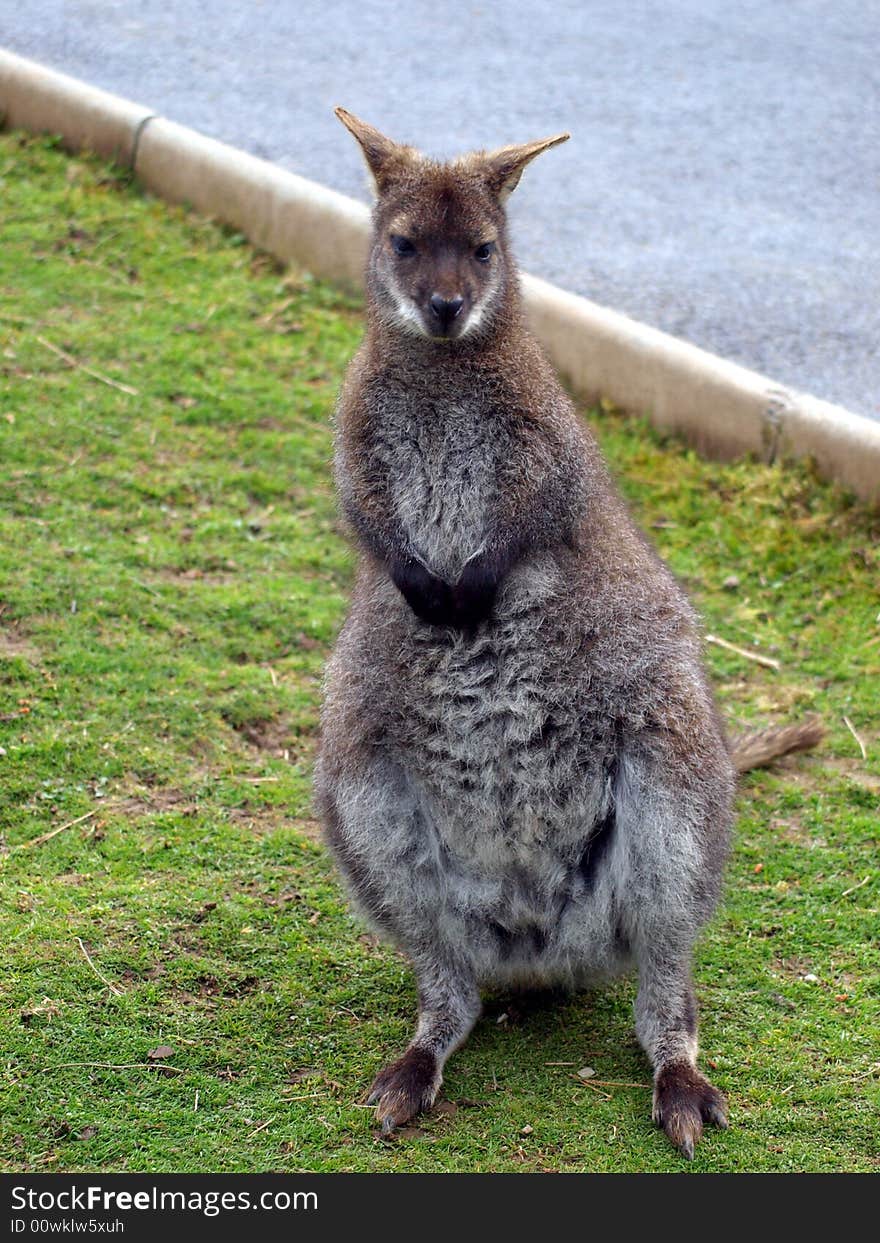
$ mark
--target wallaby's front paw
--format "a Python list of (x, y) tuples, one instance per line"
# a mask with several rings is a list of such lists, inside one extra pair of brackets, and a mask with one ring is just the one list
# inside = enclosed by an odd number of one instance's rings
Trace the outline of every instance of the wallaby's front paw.
[(455, 625), (456, 608), (449, 584), (433, 574), (414, 559), (397, 561), (391, 568), (392, 580), (411, 608), (421, 620), (433, 625)]
[(457, 612), (457, 621), (460, 626), (467, 629), (473, 629), (488, 617), (492, 610), (500, 583), (499, 567), (490, 559), (482, 555), (467, 563), (458, 581), (451, 589)]
[(430, 1109), (434, 1102), (441, 1083), (441, 1075), (434, 1055), (424, 1049), (410, 1048), (402, 1057), (388, 1066), (378, 1075), (371, 1088), (368, 1103), (376, 1105), (376, 1118), (385, 1134), (406, 1123), (419, 1113)]
[(692, 1066), (685, 1062), (664, 1065), (657, 1077), (654, 1090), (653, 1119), (665, 1132), (673, 1144), (689, 1160), (693, 1158), (695, 1145), (701, 1137), (704, 1123), (711, 1123), (723, 1129), (728, 1126), (727, 1110), (724, 1096)]

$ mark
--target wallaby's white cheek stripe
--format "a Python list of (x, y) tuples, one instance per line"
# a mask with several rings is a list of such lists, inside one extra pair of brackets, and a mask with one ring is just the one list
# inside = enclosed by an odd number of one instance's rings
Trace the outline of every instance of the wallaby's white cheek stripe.
[(389, 290), (392, 296), (396, 311), (396, 318), (399, 325), (409, 332), (427, 337), (431, 335), (428, 331), (419, 312), (411, 300), (401, 291), (393, 281), (389, 283)]
[(463, 337), (476, 331), (482, 324), (487, 312), (495, 303), (499, 285), (497, 276), (486, 288), (481, 298), (474, 305), (461, 329), (460, 336)]
[(399, 323), (408, 331), (415, 335), (419, 335), (427, 337), (431, 335), (427, 330), (419, 313), (415, 308), (404, 303), (399, 303), (398, 307)]

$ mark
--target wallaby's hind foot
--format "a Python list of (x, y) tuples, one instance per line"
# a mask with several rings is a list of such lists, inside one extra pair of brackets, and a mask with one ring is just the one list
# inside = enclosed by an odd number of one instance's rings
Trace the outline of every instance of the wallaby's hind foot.
[[(711, 1123), (723, 1129), (728, 1125), (725, 1097), (696, 1069), (698, 1014), (691, 976), (690, 947), (679, 930), (656, 922), (642, 928), (643, 938), (636, 948), (639, 973), (639, 988), (635, 1005), (636, 1033), (654, 1068), (653, 1119), (683, 1156), (690, 1160), (703, 1133), (704, 1123)], [(670, 907), (668, 901), (656, 903), (658, 911)]]
[(400, 1058), (382, 1070), (373, 1083), (367, 1103), (376, 1105), (376, 1118), (385, 1134), (407, 1123), (418, 1114), (431, 1108), (436, 1098), (442, 1079), (440, 1067), (434, 1054), (428, 1050), (412, 1046)]
[(373, 1083), (367, 1102), (376, 1105), (376, 1118), (385, 1134), (432, 1107), (442, 1082), (442, 1071), (448, 1056), (464, 1041), (474, 1025), (480, 1010), (480, 996), (473, 979), (442, 959), (435, 945), (431, 956), (414, 961), (419, 988), (419, 1018), (414, 1038), (402, 1056), (384, 1069)]
[(728, 1123), (726, 1102), (722, 1093), (688, 1062), (677, 1062), (664, 1064), (658, 1071), (655, 1080), (652, 1116), (656, 1124), (661, 1127), (675, 1147), (689, 1160), (693, 1159), (695, 1146), (702, 1136), (704, 1123), (709, 1123), (726, 1130)]

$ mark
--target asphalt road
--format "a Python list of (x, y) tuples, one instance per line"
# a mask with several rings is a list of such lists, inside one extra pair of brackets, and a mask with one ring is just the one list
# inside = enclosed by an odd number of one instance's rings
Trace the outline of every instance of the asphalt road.
[(145, 104), (173, 119), (358, 197), (369, 197), (355, 143), (331, 115), (339, 102), (391, 134), (439, 156), (571, 130), (573, 140), (532, 164), (510, 204), (519, 261), (528, 270), (803, 390), (880, 419), (880, 0), (544, 0), (483, 0), (458, 6), (430, 0), (176, 0), (174, 6), (154, 0), (0, 0), (0, 45)]

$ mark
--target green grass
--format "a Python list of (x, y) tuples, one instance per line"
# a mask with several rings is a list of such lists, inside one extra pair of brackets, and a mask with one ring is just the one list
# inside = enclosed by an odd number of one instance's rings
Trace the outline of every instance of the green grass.
[[(392, 1143), (377, 1139), (360, 1097), (375, 1071), (406, 1042), (414, 1013), (413, 983), (404, 961), (366, 936), (349, 914), (310, 815), (310, 777), (323, 663), (342, 619), (354, 561), (340, 535), (328, 470), (333, 396), (361, 330), (358, 304), (304, 276), (283, 272), (233, 234), (144, 197), (98, 162), (67, 159), (51, 142), (0, 136), (3, 245), (0, 249), (0, 778), (3, 1064), (0, 1073), (0, 1155), (7, 1170), (250, 1171), (680, 1170), (683, 1164), (649, 1121), (648, 1071), (632, 1035), (630, 982), (519, 1016), (504, 998), (489, 998), (485, 1019), (448, 1068), (444, 1108)], [(705, 1137), (693, 1170), (868, 1170), (878, 1168), (877, 810), (880, 787), (878, 519), (802, 469), (706, 463), (680, 444), (609, 411), (589, 416), (636, 513), (700, 605), (709, 631), (780, 660), (778, 673), (713, 646), (707, 652), (724, 713), (734, 727), (821, 713), (830, 731), (823, 750), (746, 778), (724, 905), (697, 952), (704, 1066), (731, 1098), (732, 1129)], [(607, 1087), (582, 1086), (573, 1073), (588, 1063)], [(848, 716), (869, 750), (865, 762), (842, 716)], [(149, 1052), (163, 1044), (174, 1054), (150, 1066)], [(124, 393), (84, 367), (137, 391)]]

